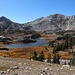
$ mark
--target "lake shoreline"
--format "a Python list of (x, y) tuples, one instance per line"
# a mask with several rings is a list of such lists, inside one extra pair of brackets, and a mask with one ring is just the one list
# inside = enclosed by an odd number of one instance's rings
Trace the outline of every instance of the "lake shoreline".
[(48, 42), (43, 38), (34, 39), (37, 41), (35, 42), (29, 43), (25, 43), (21, 42), (17, 43), (8, 44), (3, 47), (8, 48), (24, 48), (37, 46), (48, 46)]

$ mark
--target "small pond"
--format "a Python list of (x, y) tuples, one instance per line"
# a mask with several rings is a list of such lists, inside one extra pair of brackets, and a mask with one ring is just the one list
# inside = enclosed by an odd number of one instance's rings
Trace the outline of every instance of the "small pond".
[(5, 48), (22, 48), (29, 47), (40, 46), (44, 46), (48, 45), (48, 42), (43, 38), (39, 38), (35, 40), (37, 40), (37, 42), (31, 43), (26, 43), (14, 44), (5, 45)]

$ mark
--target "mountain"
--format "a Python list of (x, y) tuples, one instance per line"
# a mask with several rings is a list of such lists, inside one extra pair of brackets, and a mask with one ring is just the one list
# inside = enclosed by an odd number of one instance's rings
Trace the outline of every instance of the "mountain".
[(53, 31), (66, 30), (75, 30), (75, 15), (71, 16), (65, 16), (61, 14), (55, 14), (45, 17), (40, 18), (33, 21), (25, 24), (25, 25), (29, 25), (32, 26), (32, 30), (39, 31)]
[(60, 14), (53, 14), (51, 15), (50, 15), (46, 17), (42, 17), (37, 19), (33, 21), (22, 24), (17, 23), (13, 22), (5, 17), (4, 16), (0, 17), (0, 31), (3, 32), (13, 32), (14, 31), (15, 32), (21, 30), (19, 31), (24, 31), (22, 30), (27, 31), (35, 31), (48, 32), (54, 31), (67, 30), (75, 30), (75, 15), (71, 16), (67, 16)]
[(22, 24), (17, 23), (13, 22), (10, 20), (3, 16), (1, 17), (0, 18), (0, 32), (10, 32), (20, 30), (23, 28)]

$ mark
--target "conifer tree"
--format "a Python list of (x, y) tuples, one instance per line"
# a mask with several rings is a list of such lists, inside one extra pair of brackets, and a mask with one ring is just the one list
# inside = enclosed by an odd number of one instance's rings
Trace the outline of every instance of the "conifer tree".
[(54, 53), (53, 59), (53, 63), (56, 63), (57, 61), (56, 53)]
[(57, 54), (57, 55), (57, 63), (60, 64), (60, 60), (59, 62), (60, 58), (59, 54)]
[(47, 62), (50, 63), (51, 63), (51, 56), (49, 52), (48, 55)]
[(45, 59), (43, 51), (42, 50), (38, 58), (38, 61), (42, 61), (42, 63), (44, 59)]
[(33, 60), (37, 60), (38, 58), (37, 57), (37, 53), (38, 52), (34, 51), (32, 57)]
[(54, 63), (60, 64), (60, 60), (59, 62), (60, 57), (58, 53), (57, 55), (55, 52), (53, 59), (53, 63)]

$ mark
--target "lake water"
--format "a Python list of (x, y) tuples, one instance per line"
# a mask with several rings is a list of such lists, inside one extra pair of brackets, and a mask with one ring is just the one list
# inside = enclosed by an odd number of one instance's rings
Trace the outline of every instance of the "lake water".
[(5, 48), (22, 48), (29, 47), (40, 46), (44, 46), (48, 45), (47, 41), (45, 39), (42, 38), (36, 39), (38, 41), (33, 43), (29, 43), (25, 44), (27, 43), (23, 44), (13, 44), (5, 45)]

